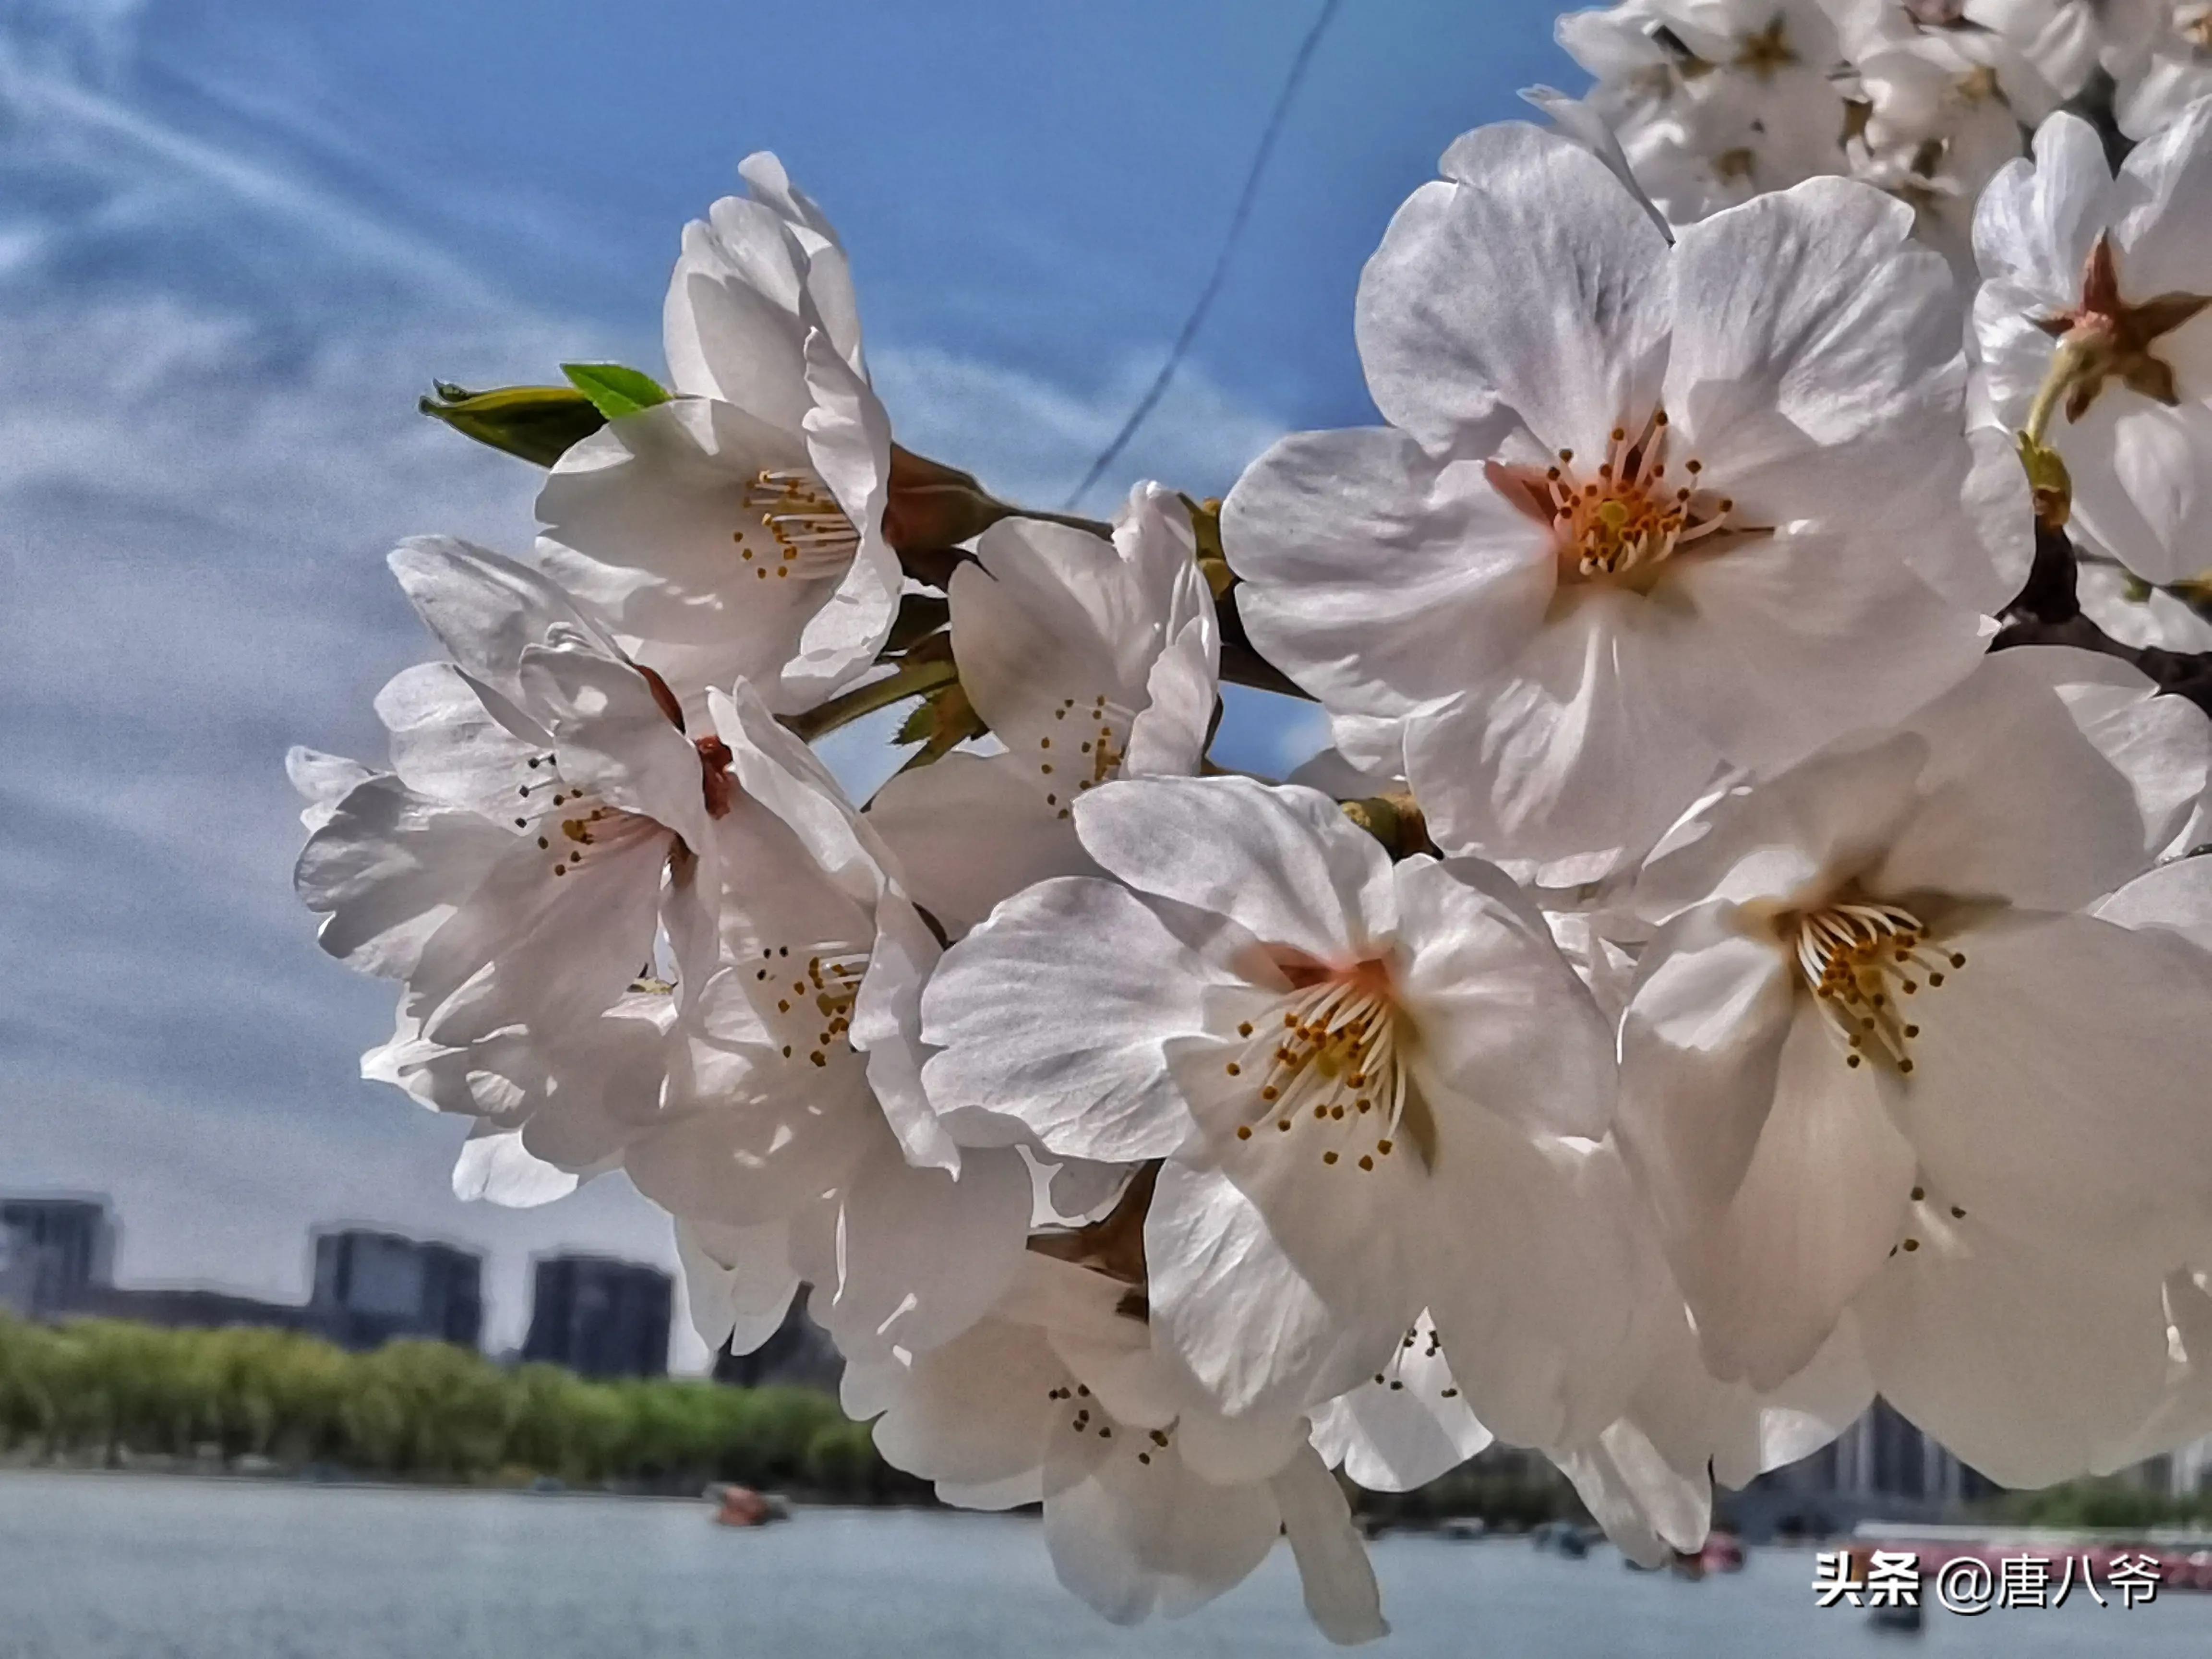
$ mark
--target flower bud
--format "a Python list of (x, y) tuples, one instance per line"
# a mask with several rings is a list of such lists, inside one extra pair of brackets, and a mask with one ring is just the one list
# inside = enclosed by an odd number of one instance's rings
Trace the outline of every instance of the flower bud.
[(884, 533), (894, 550), (903, 556), (949, 549), (969, 540), (1016, 509), (994, 498), (972, 475), (892, 445), (890, 493), (884, 520)]

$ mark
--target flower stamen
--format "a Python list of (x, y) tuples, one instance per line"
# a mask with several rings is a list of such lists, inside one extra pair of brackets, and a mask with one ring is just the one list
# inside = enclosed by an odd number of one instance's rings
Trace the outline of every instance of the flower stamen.
[(819, 478), (805, 471), (762, 469), (745, 489), (744, 505), (770, 537), (776, 553), (773, 562), (756, 558), (749, 527), (732, 532), (744, 561), (753, 564), (758, 578), (799, 576), (802, 580), (836, 580), (849, 567), (860, 543), (860, 532)]
[(1388, 964), (1370, 960), (1340, 969), (1318, 969), (1301, 963), (1290, 969), (1294, 988), (1285, 1002), (1280, 1024), (1240, 1023), (1245, 1046), (1223, 1062), (1225, 1077), (1264, 1079), (1255, 1091), (1257, 1109), (1234, 1129), (1237, 1140), (1249, 1142), (1255, 1128), (1272, 1121), (1280, 1135), (1303, 1125), (1325, 1140), (1316, 1154), (1323, 1166), (1370, 1170), (1393, 1152), (1401, 1127), (1419, 1109), (1405, 1062), (1404, 1041)]
[(1703, 464), (1692, 457), (1683, 465), (1689, 483), (1670, 487), (1667, 478), (1668, 416), (1660, 409), (1638, 428), (1619, 426), (1610, 431), (1606, 455), (1591, 479), (1577, 474), (1571, 450), (1563, 449), (1542, 471), (1492, 462), (1487, 469), (1493, 485), (1553, 532), (1563, 582), (1646, 579), (1681, 549), (1724, 529), (1734, 502), (1696, 486)]
[(1923, 989), (1942, 988), (1948, 974), (1965, 965), (1964, 953), (1938, 950), (1929, 943), (1928, 929), (1914, 914), (1896, 904), (1846, 900), (1799, 916), (1790, 925), (1796, 960), (1827, 1025), (1844, 1046), (1847, 1066), (1856, 1069), (1869, 1054), (1904, 1076), (1916, 1069), (1909, 1046), (1921, 1033), (1921, 1025), (1905, 1013), (1905, 1005)]

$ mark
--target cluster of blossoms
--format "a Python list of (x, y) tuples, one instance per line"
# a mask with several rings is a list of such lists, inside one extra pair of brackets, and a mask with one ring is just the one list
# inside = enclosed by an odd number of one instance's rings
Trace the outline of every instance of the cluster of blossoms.
[[(392, 567), (444, 653), (385, 688), (388, 770), (295, 750), (311, 836), (297, 877), (331, 954), (401, 985), (397, 1028), (365, 1070), (475, 1124), (455, 1178), (464, 1194), (533, 1204), (616, 1168), (672, 1215), (700, 1334), (744, 1351), (774, 1332), (804, 1282), (884, 1455), (963, 1505), (1038, 1504), (1060, 1578), (1110, 1619), (1188, 1609), (1241, 1581), (1285, 1534), (1318, 1626), (1347, 1643), (1385, 1628), (1343, 1483), (1402, 1491), (1500, 1441), (1548, 1454), (1625, 1551), (1648, 1562), (1702, 1541), (1714, 1494), (1824, 1444), (1879, 1393), (1992, 1478), (2022, 1486), (2118, 1467), (2212, 1428), (2212, 734), (2197, 659), (2100, 629), (2079, 607), (2102, 568), (2185, 618), (2212, 548), (2212, 102), (2163, 118), (2116, 175), (2087, 121), (2051, 113), (2023, 158), (1945, 102), (1979, 76), (2011, 128), (2102, 64), (2137, 117), (2195, 83), (2189, 9), (2023, 0), (1981, 13), (1638, 1), (1564, 26), (1603, 78), (1594, 105), (1466, 135), (1395, 216), (1360, 284), (1356, 330), (1381, 427), (1285, 438), (1214, 505), (1142, 484), (1109, 525), (1023, 513), (897, 445), (868, 380), (848, 261), (828, 222), (765, 155), (686, 237), (665, 309), (671, 392), (629, 370), (580, 374), (585, 393), (486, 393), (442, 411), (550, 462), (536, 545), (511, 557), (442, 538), (403, 545)], [(1227, 772), (1207, 756), (1224, 678), (1301, 690), (1329, 715), (1334, 745), (1285, 782)], [(862, 805), (809, 745), (849, 719), (905, 702), (908, 763)], [(1979, 289), (1919, 236), (1911, 205), (1967, 167)], [(1934, 123), (1942, 156), (1886, 179), (1881, 158)]]
[(2095, 104), (2129, 139), (2146, 139), (2212, 89), (2212, 6), (2201, 0), (1626, 0), (1611, 8), (1570, 13), (1558, 22), (1559, 43), (1596, 79), (1587, 104), (1617, 135), (1637, 179), (1674, 222), (1685, 223), (1818, 175), (1850, 176), (1872, 184), (1912, 205), (1923, 234), (1971, 275), (1973, 222), (1979, 193), (2051, 113), (2072, 101)]

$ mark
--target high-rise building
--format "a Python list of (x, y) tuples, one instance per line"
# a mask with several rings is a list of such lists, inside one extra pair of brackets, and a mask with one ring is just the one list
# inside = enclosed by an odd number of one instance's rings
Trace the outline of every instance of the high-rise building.
[(64, 1310), (79, 1302), (88, 1289), (112, 1282), (115, 1234), (106, 1200), (89, 1198), (25, 1198), (0, 1199), (0, 1233), (5, 1238), (6, 1280), (11, 1302), (20, 1300), (20, 1312), (40, 1315)]
[(532, 1316), (522, 1354), (523, 1359), (559, 1364), (587, 1376), (657, 1376), (666, 1373), (674, 1285), (669, 1275), (658, 1269), (603, 1256), (565, 1254), (539, 1260), (534, 1267)]
[(481, 1256), (453, 1247), (373, 1231), (350, 1229), (319, 1233), (315, 1238), (315, 1276), (308, 1320), (311, 1328), (343, 1346), (357, 1351), (374, 1348), (397, 1338), (440, 1340), (472, 1349), (479, 1345), (482, 1326)]

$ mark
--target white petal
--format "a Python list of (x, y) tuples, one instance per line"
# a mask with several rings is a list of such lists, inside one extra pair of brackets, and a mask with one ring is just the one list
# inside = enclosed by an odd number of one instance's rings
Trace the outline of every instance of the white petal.
[[(2172, 834), (2167, 802), (2157, 800), (2158, 824), (2147, 824), (2135, 784), (2083, 728), (2097, 725), (2098, 699), (2085, 700), (2079, 715), (2069, 703), (2074, 686), (2114, 684), (2115, 669), (2073, 650), (2042, 647), (1995, 653), (1956, 689), (1910, 720), (1909, 727), (1929, 740), (1929, 760), (1922, 779), (1923, 805), (1868, 878), (1871, 890), (1899, 894), (1923, 891), (1996, 898), (2037, 908), (2069, 909), (2093, 901), (2145, 869), (2160, 832)], [(2117, 672), (2130, 681), (2140, 678), (2121, 665)], [(2124, 725), (2105, 737), (2125, 736)]]
[(410, 1012), (423, 1020), (425, 1036), (441, 1042), (459, 1045), (515, 1023), (550, 1032), (572, 1029), (611, 1006), (652, 953), (671, 839), (667, 831), (643, 818), (618, 814), (593, 826), (581, 862), (563, 864), (564, 875), (554, 877), (556, 854), (538, 848), (532, 837), (512, 836), (484, 878), (424, 944), (410, 977)]
[(1492, 1435), (1476, 1418), (1452, 1377), (1431, 1321), (1425, 1313), (1405, 1334), (1384, 1370), (1328, 1403), (1314, 1414), (1312, 1442), (1326, 1462), (1342, 1465), (1349, 1479), (1370, 1491), (1407, 1492), (1451, 1470), (1492, 1443)]
[(1550, 532), (1507, 501), (1486, 477), (1480, 459), (1434, 459), (1409, 435), (1384, 428), (1295, 434), (1280, 441), (1244, 472), (1222, 507), (1224, 550), (1245, 583), (1237, 592), (1237, 611), (1261, 653), (1332, 708), (1395, 715), (1450, 696), (1508, 659), (1540, 622), (1555, 586), (1557, 565)]
[(1050, 877), (1100, 873), (1077, 838), (1067, 809), (1046, 803), (1046, 792), (1028, 763), (1012, 755), (981, 756), (954, 751), (932, 764), (892, 776), (870, 801), (866, 816), (894, 853), (914, 900), (957, 938), (974, 927), (1003, 899)]
[(1984, 279), (2011, 278), (2045, 297), (2054, 311), (2076, 300), (2082, 268), (2095, 241), (2109, 222), (2112, 174), (2101, 141), (2089, 123), (2070, 113), (2059, 113), (2045, 121), (2035, 132), (2033, 165), (2024, 157), (2008, 163), (1985, 186), (1977, 208), (1974, 233), (1976, 255)]
[[(1013, 517), (992, 526), (978, 541), (976, 560), (957, 569), (949, 586), (954, 645), (964, 686), (978, 713), (1018, 757), (1054, 769), (1064, 799), (1072, 799), (1078, 779), (1093, 776), (1093, 757), (1086, 745), (1102, 725), (1115, 730), (1115, 748), (1126, 742), (1127, 716), (1146, 704), (1147, 675), (1166, 641), (1169, 614), (1176, 598), (1171, 574), (1133, 564), (1114, 542), (1066, 526)], [(1102, 699), (1108, 714), (1091, 713)]]
[(1942, 946), (1965, 955), (1966, 963), (1919, 997), (1913, 1073), (1897, 1087), (1893, 1106), (1936, 1187), (1978, 1220), (2018, 1236), (2113, 1241), (2169, 1235), (2185, 1241), (2212, 1218), (2212, 1121), (2203, 1110), (2203, 1079), (2212, 1074), (2212, 1032), (2200, 1016), (2212, 994), (2212, 956), (2165, 929), (2128, 930), (2088, 916), (2006, 913), (1948, 935)]
[(1703, 1544), (1711, 1521), (1711, 1486), (1702, 1470), (1689, 1475), (1673, 1468), (1632, 1421), (1624, 1419), (1607, 1427), (1595, 1441), (1554, 1455), (1593, 1516), (1626, 1557), (1646, 1567), (1655, 1567), (1670, 1561), (1674, 1551), (1694, 1551)]
[(1388, 1635), (1389, 1627), (1381, 1614), (1378, 1586), (1361, 1538), (1352, 1520), (1346, 1496), (1324, 1463), (1310, 1450), (1292, 1461), (1270, 1482), (1300, 1575), (1305, 1604), (1317, 1627), (1334, 1643), (1348, 1646)]
[(1597, 1138), (1610, 1127), (1615, 1082), (1611, 1029), (1541, 923), (1495, 868), (1464, 860), (1441, 863), (1408, 861), (1395, 867), (1404, 944), (1410, 954), (1401, 997), (1418, 1037), (1411, 1061), (1416, 1076), (1438, 1097), (1455, 1097), (1527, 1128)]
[(2123, 1258), (2108, 1260), (2070, 1243), (2054, 1249), (2002, 1237), (1990, 1228), (1940, 1215), (1914, 1223), (1919, 1249), (1896, 1256), (1858, 1300), (1858, 1317), (1876, 1381), (1892, 1403), (1964, 1461), (2004, 1486), (2033, 1486), (2080, 1474), (2109, 1472), (2163, 1391), (2167, 1374), (2166, 1319), (2158, 1272)]
[(1638, 914), (1661, 922), (1711, 898), (1751, 905), (1821, 897), (1837, 872), (1863, 869), (1894, 838), (1918, 809), (1919, 785), (1929, 750), (1925, 739), (1908, 733), (1843, 743), (1771, 780), (1714, 797), (1674, 828), (1638, 876), (1631, 899)]
[[(1161, 1169), (1145, 1225), (1151, 1314), (1157, 1339), (1183, 1362), (1224, 1411), (1237, 1413), (1295, 1409), (1338, 1395), (1375, 1370), (1393, 1350), (1418, 1305), (1387, 1227), (1351, 1263), (1325, 1264), (1311, 1256), (1295, 1260), (1261, 1207), (1224, 1173), (1195, 1170), (1172, 1159)], [(1374, 1212), (1364, 1205), (1337, 1218), (1305, 1210), (1285, 1213), (1310, 1249), (1316, 1234), (1354, 1234)], [(1313, 1281), (1327, 1265), (1340, 1267), (1325, 1290)]]
[(1648, 1219), (1613, 1149), (1548, 1139), (1535, 1144), (1500, 1127), (1465, 1165), (1455, 1194), (1439, 1206), (1426, 1237), (1417, 1289), (1430, 1306), (1451, 1370), (1475, 1414), (1504, 1441), (1522, 1445), (1554, 1445), (1596, 1434), (1620, 1413), (1649, 1357), (1641, 1328), (1659, 1269)]
[(1965, 374), (1957, 302), (1942, 257), (1911, 240), (1912, 213), (1900, 202), (1857, 181), (1822, 177), (1728, 210), (1682, 230), (1673, 261), (1674, 330), (1667, 367), (1666, 404), (1684, 453), (1697, 453), (1755, 524), (1826, 517), (1863, 518), (1870, 509), (1863, 479), (1879, 466), (1911, 457), (1920, 472), (1952, 463), (1962, 481), (1966, 460), (1960, 415)]
[(1501, 410), (1525, 423), (1544, 447), (1600, 451), (1611, 425), (1653, 404), (1666, 350), (1668, 241), (1601, 161), (1566, 139), (1522, 123), (1486, 125), (1456, 141), (1442, 162), (1447, 181), (1425, 185), (1401, 208), (1362, 277), (1355, 320), (1370, 388), (1385, 418), (1430, 445), (1466, 440), (1470, 453), (1487, 453)]
[(919, 1352), (949, 1340), (979, 1320), (1005, 1291), (1022, 1262), (1030, 1211), (1030, 1187), (1025, 1168), (1011, 1149), (973, 1150), (963, 1158), (957, 1179), (941, 1170), (913, 1168), (887, 1136), (854, 1176), (842, 1198), (839, 1221), (840, 1271), (835, 1294), (813, 1311), (847, 1355), (862, 1358), (884, 1358), (893, 1347)]
[(1170, 1616), (1191, 1610), (1243, 1581), (1267, 1553), (1279, 1531), (1281, 1516), (1271, 1492), (1263, 1483), (1220, 1486), (1204, 1481), (1171, 1453), (1139, 1464), (1141, 1438), (1125, 1435), (1117, 1443), (1056, 1432), (1048, 1452), (1045, 1509), (1045, 1535), (1060, 1581), (1113, 1623), (1132, 1625), (1157, 1610)]
[(535, 1207), (568, 1195), (580, 1185), (578, 1175), (534, 1157), (525, 1146), (521, 1131), (480, 1124), (461, 1147), (452, 1177), (454, 1196), (465, 1201), (482, 1200), (511, 1208)]
[(2116, 191), (2115, 239), (2123, 251), (2122, 272), (2132, 295), (2148, 296), (2172, 289), (2204, 292), (2203, 273), (2212, 263), (2212, 235), (2204, 221), (2212, 204), (2212, 110), (2200, 101), (2130, 153)]
[(914, 1357), (908, 1365), (892, 1361), (848, 1366), (848, 1406), (873, 1403), (857, 1397), (872, 1380), (890, 1403), (873, 1429), (877, 1449), (892, 1466), (970, 1494), (990, 1489), (999, 1499), (989, 1507), (1007, 1507), (1042, 1498), (1045, 1444), (1066, 1414), (1050, 1395), (1074, 1381), (1036, 1328), (991, 1317), (952, 1341)]
[(1101, 787), (1079, 799), (1074, 821), (1085, 848), (1103, 867), (1138, 890), (1234, 921), (1266, 945), (1288, 947), (1331, 963), (1392, 933), (1399, 921), (1389, 858), (1376, 841), (1345, 817), (1336, 803), (1313, 790), (1263, 784), (1240, 776), (1203, 779), (1132, 779)]
[(522, 700), (517, 677), (523, 649), (543, 642), (555, 625), (568, 624), (612, 652), (613, 641), (561, 586), (513, 560), (456, 538), (425, 536), (404, 541), (386, 561), (416, 611), (460, 671), (489, 696), (486, 707), (520, 738), (536, 742), (541, 737), (515, 707)]
[(343, 798), (355, 787), (376, 775), (356, 761), (295, 744), (286, 751), (287, 778), (308, 805), (301, 813), (303, 825), (312, 833), (323, 828)]
[(532, 646), (524, 651), (518, 677), (528, 708), (556, 737), (562, 779), (613, 806), (648, 817), (678, 834), (693, 852), (703, 851), (708, 840), (700, 755), (659, 705), (647, 681), (636, 669), (582, 641), (556, 631), (550, 646)]
[(2090, 914), (2125, 928), (2165, 928), (2179, 933), (2201, 949), (2212, 952), (2212, 856), (2181, 859), (2145, 873), (2099, 902)]
[(1985, 653), (1979, 612), (1947, 603), (1893, 552), (1887, 536), (1814, 527), (1780, 530), (1702, 559), (1690, 559), (1665, 581), (1670, 631), (1654, 663), (1668, 678), (1665, 696), (1720, 753), (1738, 765), (1771, 772), (1849, 732), (1889, 726), (1967, 676)]
[[(544, 530), (533, 562), (637, 639), (639, 659), (666, 667), (688, 704), (697, 688), (743, 677), (774, 687), (811, 619), (841, 591), (850, 569), (793, 567), (795, 574), (778, 576), (783, 549), (763, 526), (764, 507), (755, 496), (762, 471), (813, 473), (814, 463), (799, 439), (725, 403), (675, 399), (613, 422), (570, 450), (549, 476), (536, 507)], [(659, 642), (688, 648), (679, 656), (661, 653)]]
[(1620, 1123), (1622, 1143), (1665, 1231), (1678, 1234), (1704, 1224), (1727, 1206), (1743, 1182), (1771, 1110), (1780, 1060), (1795, 1015), (1795, 981), (1790, 964), (1772, 942), (1742, 933), (1725, 908), (1717, 905), (1691, 912), (1665, 928), (1646, 946), (1620, 1030), (1621, 1084)]
[(1203, 988), (1217, 975), (1135, 896), (1104, 881), (1071, 877), (1042, 883), (1007, 901), (945, 957), (922, 995), (923, 1039), (940, 1050), (923, 1067), (923, 1084), (940, 1115), (972, 1112), (1015, 1118), (1051, 1152), (1109, 1162), (1133, 1162), (1172, 1152), (1189, 1131), (1189, 1117), (1168, 1069), (1162, 1045), (1170, 1036), (1201, 1028)]
[(534, 781), (532, 763), (541, 754), (494, 718), (472, 685), (451, 663), (419, 664), (396, 675), (376, 696), (374, 708), (390, 736), (393, 771), (412, 789), (453, 805), (468, 806), (496, 820), (511, 817), (522, 786)]
[(800, 1284), (789, 1262), (789, 1224), (780, 1221), (750, 1229), (678, 1219), (673, 1227), (689, 1315), (699, 1337), (710, 1352), (719, 1352), (726, 1342), (735, 1353), (753, 1352), (781, 1328)]
[(779, 708), (808, 708), (865, 674), (875, 661), (896, 618), (904, 574), (882, 527), (890, 493), (891, 444), (889, 417), (864, 376), (839, 354), (823, 329), (817, 325), (806, 342), (808, 386), (815, 402), (804, 423), (812, 470), (823, 480), (860, 538), (851, 562), (824, 604), (808, 619), (794, 654), (775, 681)]
[(1717, 1376), (1772, 1389), (1803, 1368), (1828, 1339), (1847, 1303), (1880, 1267), (1897, 1237), (1915, 1169), (1913, 1151), (1883, 1111), (1869, 1067), (1848, 1068), (1842, 1049), (1806, 1000), (1782, 1046), (1772, 1076), (1772, 1103), (1740, 1185), (1719, 1208), (1669, 1231), (1668, 1255), (1697, 1319), (1707, 1364)]
[(920, 1073), (928, 1051), (921, 1038), (921, 1000), (927, 981), (942, 954), (935, 936), (903, 896), (892, 892), (877, 908), (878, 930), (868, 964), (853, 1006), (848, 1040), (866, 1058), (870, 1086), (910, 1164), (957, 1171), (961, 1162), (958, 1149), (929, 1103)]
[(1407, 773), (1438, 846), (1491, 859), (1522, 880), (1566, 886), (1601, 878), (1645, 851), (1705, 788), (1721, 759), (1689, 720), (1654, 694), (1662, 683), (1658, 654), (1677, 643), (1657, 635), (1643, 595), (1589, 590), (1540, 630), (1514, 662), (1439, 714), (1416, 717), (1407, 728)]
[(303, 849), (295, 868), (295, 887), (308, 908), (328, 914), (318, 937), (323, 950), (362, 971), (393, 978), (412, 975), (426, 944), (501, 860), (516, 856), (516, 839), (474, 811), (448, 807), (407, 789), (397, 778), (371, 776), (341, 798)]

